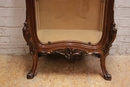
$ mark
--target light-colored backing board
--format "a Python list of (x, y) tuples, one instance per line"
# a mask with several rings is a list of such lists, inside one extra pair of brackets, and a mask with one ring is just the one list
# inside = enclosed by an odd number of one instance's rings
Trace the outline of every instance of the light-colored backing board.
[(101, 2), (104, 0), (36, 0), (36, 9), (37, 15), (38, 29), (71, 29), (82, 29), (89, 30), (87, 29), (96, 30), (102, 30), (103, 13), (103, 9), (102, 9), (104, 5), (104, 2)]

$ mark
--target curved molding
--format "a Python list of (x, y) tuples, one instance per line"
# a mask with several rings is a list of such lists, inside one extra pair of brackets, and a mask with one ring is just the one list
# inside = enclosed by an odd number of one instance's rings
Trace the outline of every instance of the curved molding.
[(31, 35), (30, 34), (30, 33), (27, 22), (26, 23), (25, 21), (24, 26), (22, 30), (23, 30), (23, 35), (25, 39), (25, 41), (26, 41), (28, 46), (29, 46), (30, 53), (33, 53), (34, 49), (34, 47)]
[(112, 46), (112, 44), (116, 37), (117, 31), (116, 27), (115, 29), (115, 24), (113, 24), (111, 29), (110, 32), (107, 43), (106, 44), (103, 49), (103, 51), (105, 55), (109, 55), (109, 51), (111, 46)]

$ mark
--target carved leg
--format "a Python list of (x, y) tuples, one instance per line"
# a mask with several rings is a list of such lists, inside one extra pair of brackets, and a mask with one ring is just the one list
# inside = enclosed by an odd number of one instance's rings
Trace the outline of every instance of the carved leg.
[(100, 63), (101, 67), (104, 77), (104, 79), (109, 80), (111, 80), (112, 76), (111, 78), (111, 75), (107, 72), (105, 64), (106, 56), (102, 54), (100, 59)]
[(28, 74), (27, 75), (27, 79), (32, 79), (33, 78), (37, 67), (38, 59), (38, 53), (36, 52), (35, 51), (32, 55), (33, 59), (33, 63), (32, 68)]

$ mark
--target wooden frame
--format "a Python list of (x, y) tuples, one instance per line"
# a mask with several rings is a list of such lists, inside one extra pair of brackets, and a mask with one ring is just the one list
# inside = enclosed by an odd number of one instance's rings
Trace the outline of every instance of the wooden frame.
[(28, 80), (33, 78), (37, 67), (38, 61), (38, 56), (40, 53), (47, 54), (53, 54), (57, 53), (63, 55), (67, 58), (69, 59), (73, 57), (75, 55), (87, 54), (91, 54), (98, 55), (99, 58), (100, 56), (100, 63), (104, 78), (107, 80), (111, 80), (111, 76), (107, 71), (105, 64), (105, 60), (107, 55), (109, 54), (109, 50), (112, 45), (112, 44), (115, 39), (117, 31), (115, 28), (114, 17), (114, 12), (113, 8), (114, 4), (114, 0), (106, 0), (105, 5), (103, 28), (103, 33), (100, 41), (96, 44), (91, 44), (91, 42), (85, 43), (81, 42), (65, 41), (59, 41), (59, 42), (43, 44), (38, 38), (37, 36), (36, 23), (35, 7), (35, 3), (34, 0), (26, 0), (26, 10), (27, 8), (26, 15), (26, 20), (24, 24), (23, 31), (23, 35), (26, 41), (28, 46), (29, 46), (30, 52), (32, 54), (33, 60), (33, 64), (32, 68), (28, 74), (27, 75)]

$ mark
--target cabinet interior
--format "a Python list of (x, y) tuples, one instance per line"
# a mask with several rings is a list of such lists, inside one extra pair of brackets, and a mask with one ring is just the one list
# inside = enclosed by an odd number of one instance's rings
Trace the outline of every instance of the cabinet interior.
[(50, 42), (67, 40), (76, 41), (89, 42), (96, 43), (101, 39), (103, 27), (103, 23), (104, 11), (105, 0), (35, 0), (36, 19), (37, 23), (37, 34), (40, 41), (45, 42)]

